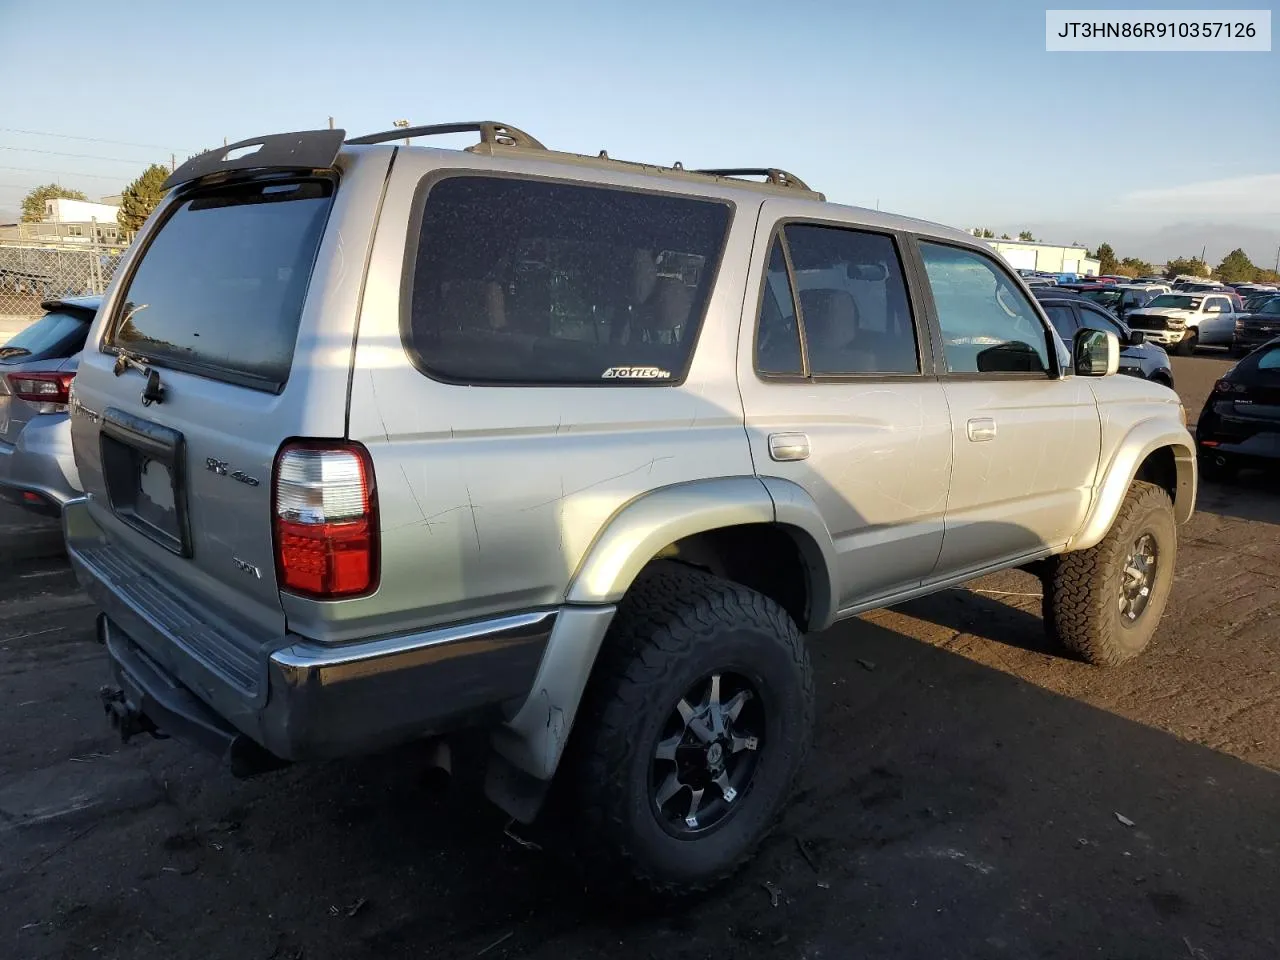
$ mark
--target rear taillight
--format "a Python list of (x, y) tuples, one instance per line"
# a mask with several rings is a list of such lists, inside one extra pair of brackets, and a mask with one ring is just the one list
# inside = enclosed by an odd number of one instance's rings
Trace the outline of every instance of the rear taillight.
[(1224, 379), (1220, 379), (1215, 385), (1215, 392), (1222, 394), (1237, 394), (1246, 393), (1249, 389), (1243, 384)]
[(286, 443), (276, 458), (273, 481), (274, 539), (279, 589), (324, 599), (355, 596), (372, 592), (377, 586), (379, 543), (373, 469), (367, 450), (358, 444), (337, 441)]
[(20, 399), (32, 402), (42, 403), (69, 404), (70, 385), (75, 377), (75, 373), (43, 372), (10, 374), (7, 376), (10, 392)]

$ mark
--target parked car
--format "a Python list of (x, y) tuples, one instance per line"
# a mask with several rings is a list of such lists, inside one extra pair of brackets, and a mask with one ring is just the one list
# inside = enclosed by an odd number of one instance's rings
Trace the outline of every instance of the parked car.
[(1276, 338), (1256, 349), (1230, 369), (1216, 384), (1197, 421), (1196, 436), (1203, 472), (1214, 479), (1227, 479), (1240, 468), (1251, 466), (1274, 466), (1280, 463), (1280, 338)]
[(1280, 293), (1263, 292), (1244, 299), (1244, 312), (1248, 313), (1255, 312), (1262, 306), (1274, 299), (1280, 298)]
[(1144, 306), (1152, 300), (1162, 290), (1138, 286), (1114, 284), (1107, 286), (1074, 285), (1066, 289), (1077, 291), (1080, 295), (1122, 318), (1131, 310)]
[[(485, 123), (399, 129), (343, 142), (343, 130), (269, 135), (200, 154), (178, 168), (108, 292), (83, 354), (72, 406), (74, 450), (87, 495), (63, 512), (68, 551), (80, 582), (103, 611), (98, 628), (116, 680), (103, 705), (125, 735), (157, 729), (215, 749), (242, 773), (480, 728), (489, 734), (489, 796), (520, 821), (534, 818), (558, 775), (589, 866), (666, 892), (704, 887), (730, 874), (753, 850), (790, 796), (812, 739), (815, 686), (803, 636), (844, 617), (958, 584), (986, 571), (1044, 562), (1047, 629), (1066, 649), (1097, 665), (1128, 661), (1148, 646), (1172, 590), (1178, 526), (1193, 515), (1198, 473), (1183, 406), (1169, 389), (1121, 376), (1118, 336), (1086, 328), (1066, 347), (1002, 257), (962, 231), (830, 202), (785, 171), (668, 169), (556, 152), (508, 125)], [(400, 140), (472, 129), (481, 141), (462, 152), (399, 145)]]
[(0, 498), (46, 515), (58, 516), (66, 502), (82, 494), (74, 461), (68, 412), (69, 393), (89, 327), (102, 298), (82, 297), (44, 301), (41, 306), (47, 312), (0, 347)]
[(1053, 326), (1065, 343), (1071, 343), (1082, 328), (1110, 332), (1116, 335), (1121, 345), (1120, 372), (1155, 382), (1172, 389), (1174, 384), (1172, 367), (1166, 352), (1158, 345), (1146, 341), (1144, 332), (1132, 330), (1113, 314), (1097, 306), (1085, 296), (1066, 294), (1060, 291), (1038, 289), (1033, 291)]
[(1174, 348), (1175, 352), (1185, 356), (1191, 355), (1199, 345), (1230, 346), (1234, 335), (1236, 311), (1232, 297), (1226, 294), (1196, 294), (1180, 292), (1159, 295), (1144, 306), (1128, 313), (1125, 320), (1133, 330), (1143, 330), (1149, 340)]
[(1253, 310), (1239, 315), (1236, 319), (1232, 344), (1232, 352), (1242, 356), (1263, 344), (1280, 335), (1280, 295), (1261, 303)]

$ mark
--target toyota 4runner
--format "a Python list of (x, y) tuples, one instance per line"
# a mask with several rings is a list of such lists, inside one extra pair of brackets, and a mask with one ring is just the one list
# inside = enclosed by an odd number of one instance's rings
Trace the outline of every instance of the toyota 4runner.
[[(103, 612), (98, 627), (116, 679), (102, 699), (122, 734), (162, 731), (216, 750), (241, 774), (484, 727), (492, 744), (485, 792), (517, 820), (532, 821), (558, 775), (591, 858), (656, 889), (700, 888), (727, 875), (749, 855), (784, 805), (805, 757), (814, 721), (814, 687), (803, 637), (842, 619), (1011, 566), (1032, 566), (1045, 580), (1045, 626), (1070, 651), (1091, 663), (1120, 664), (1146, 648), (1170, 594), (1179, 525), (1193, 513), (1197, 466), (1181, 403), (1169, 389), (1116, 373), (1120, 347), (1114, 334), (1086, 328), (1064, 345), (1015, 273), (963, 231), (832, 203), (783, 170), (685, 170), (554, 152), (516, 128), (488, 122), (415, 128), (345, 140), (342, 130), (272, 135), (199, 155), (178, 169), (111, 286), (91, 331), (71, 400), (75, 455), (86, 494), (64, 511), (68, 548), (80, 580)], [(464, 131), (480, 135), (465, 151), (399, 146), (397, 140)]]

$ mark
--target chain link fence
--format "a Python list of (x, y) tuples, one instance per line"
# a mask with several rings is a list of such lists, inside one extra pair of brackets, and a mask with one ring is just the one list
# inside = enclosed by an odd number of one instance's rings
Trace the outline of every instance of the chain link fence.
[(0, 241), (0, 323), (20, 324), (40, 316), (43, 312), (41, 302), (51, 298), (99, 294), (103, 293), (124, 256), (125, 248), (90, 244), (83, 245), (83, 249), (64, 246), (52, 247)]

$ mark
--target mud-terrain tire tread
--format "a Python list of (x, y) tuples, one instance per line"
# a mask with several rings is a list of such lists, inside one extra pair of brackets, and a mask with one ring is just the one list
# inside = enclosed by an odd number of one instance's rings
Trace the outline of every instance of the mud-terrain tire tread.
[[(1067, 553), (1054, 558), (1044, 581), (1044, 621), (1050, 636), (1089, 664), (1115, 666), (1132, 659), (1144, 649), (1150, 638), (1139, 648), (1126, 647), (1118, 642), (1116, 598), (1110, 587), (1110, 574), (1116, 564), (1123, 563), (1134, 525), (1151, 510), (1167, 511), (1172, 520), (1173, 510), (1169, 494), (1156, 484), (1134, 480), (1108, 534), (1093, 548)], [(1172, 565), (1176, 560), (1176, 536), (1173, 544), (1162, 544), (1160, 563)], [(1167, 599), (1168, 589), (1163, 597), (1152, 598), (1158, 609), (1146, 611), (1157, 624)]]
[[(810, 749), (815, 713), (815, 695), (812, 671), (804, 639), (791, 617), (773, 600), (741, 585), (675, 562), (663, 561), (649, 566), (631, 587), (621, 602), (603, 645), (574, 728), (579, 737), (575, 760), (578, 827), (581, 839), (577, 852), (590, 874), (597, 878), (613, 876), (606, 886), (624, 886), (649, 894), (697, 893), (712, 888), (742, 868), (778, 821), (793, 791)], [(698, 644), (713, 642), (717, 630), (750, 627), (768, 631), (788, 653), (802, 689), (804, 734), (797, 743), (789, 782), (755, 840), (732, 863), (696, 883), (672, 883), (651, 873), (632, 847), (633, 839), (622, 818), (626, 763), (636, 746), (630, 738), (628, 719), (646, 711), (669, 711), (667, 699), (682, 692), (672, 689), (671, 673)]]

